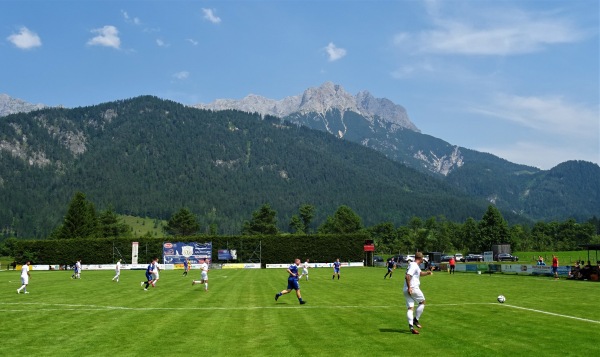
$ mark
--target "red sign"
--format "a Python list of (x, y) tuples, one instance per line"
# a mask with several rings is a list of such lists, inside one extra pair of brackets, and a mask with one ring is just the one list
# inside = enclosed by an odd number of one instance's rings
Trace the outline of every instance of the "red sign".
[(371, 245), (364, 245), (364, 250), (365, 252), (370, 251), (375, 251), (375, 247), (372, 243)]

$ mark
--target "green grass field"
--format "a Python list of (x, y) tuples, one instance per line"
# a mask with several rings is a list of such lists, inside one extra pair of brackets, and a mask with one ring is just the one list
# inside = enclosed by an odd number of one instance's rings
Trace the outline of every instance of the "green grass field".
[[(383, 280), (384, 268), (344, 268), (340, 280), (331, 281), (331, 269), (311, 269), (309, 282), (301, 281), (302, 293), (307, 305), (299, 305), (293, 293), (274, 301), (274, 294), (286, 287), (287, 276), (284, 270), (210, 270), (210, 292), (204, 292), (202, 286), (191, 286), (192, 278), (199, 278), (199, 271), (192, 271), (188, 277), (181, 277), (181, 271), (163, 271), (156, 287), (144, 292), (140, 285), (144, 271), (123, 271), (120, 283), (111, 282), (113, 271), (83, 271), (81, 280), (71, 280), (69, 271), (43, 272), (33, 271), (27, 295), (17, 295), (16, 290), (20, 285), (19, 272), (0, 272), (0, 356), (19, 355), (50, 356), (133, 356), (152, 355), (175, 356), (191, 355), (244, 356), (399, 356), (409, 355), (514, 356), (552, 355), (557, 356), (589, 356), (599, 354), (598, 339), (600, 335), (599, 283), (497, 274), (487, 275), (438, 273), (422, 278), (422, 288), (427, 299), (427, 306), (421, 320), (421, 335), (411, 335), (408, 330), (402, 288), (403, 270), (396, 270), (393, 280)], [(506, 295), (507, 302), (502, 304), (495, 302), (498, 294)]]

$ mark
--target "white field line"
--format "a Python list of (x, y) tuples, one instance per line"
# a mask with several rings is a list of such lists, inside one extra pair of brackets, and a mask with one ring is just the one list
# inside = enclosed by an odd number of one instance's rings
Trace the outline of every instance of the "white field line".
[(505, 306), (516, 309), (524, 310), (554, 316), (572, 319), (593, 323), (600, 324), (600, 321), (571, 316), (555, 313), (535, 309), (527, 308), (511, 305), (506, 304)]
[[(386, 309), (391, 308), (393, 309), (404, 308), (404, 304), (398, 305), (350, 305), (328, 306), (314, 306), (306, 305), (300, 306), (296, 305), (292, 306), (268, 306), (246, 307), (139, 307), (109, 306), (74, 304), (29, 303), (12, 303), (0, 302), (0, 311), (11, 312), (57, 311), (104, 311), (117, 310), (140, 311), (192, 311), (245, 310), (278, 309)], [(489, 303), (454, 303), (450, 304), (427, 304), (427, 308), (444, 307), (453, 307), (471, 305), (495, 305), (539, 313), (559, 317), (572, 319), (591, 323), (600, 324), (600, 321), (561, 314), (507, 304)], [(21, 307), (18, 309), (2, 308), (1, 305), (15, 305)], [(27, 305), (48, 306), (41, 308), (35, 308), (27, 309), (22, 307)]]

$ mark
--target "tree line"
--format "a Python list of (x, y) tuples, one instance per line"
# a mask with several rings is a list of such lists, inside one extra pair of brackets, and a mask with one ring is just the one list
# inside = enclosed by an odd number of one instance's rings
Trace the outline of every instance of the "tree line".
[[(253, 212), (251, 217), (243, 223), (240, 234), (247, 236), (300, 235), (325, 235), (364, 234), (374, 241), (378, 254), (389, 254), (424, 251), (479, 253), (489, 250), (493, 244), (511, 244), (513, 251), (559, 251), (578, 250), (581, 244), (592, 243), (600, 243), (600, 220), (596, 216), (581, 224), (572, 218), (564, 221), (538, 222), (533, 225), (514, 224), (510, 226), (496, 207), (490, 204), (480, 220), (469, 218), (461, 223), (453, 222), (442, 216), (426, 218), (412, 217), (408, 224), (397, 227), (392, 222), (383, 222), (368, 227), (363, 224), (361, 217), (346, 205), (342, 205), (331, 215), (318, 225), (314, 221), (315, 206), (308, 204), (301, 205), (289, 221), (288, 230), (283, 231), (278, 228), (277, 213), (267, 202)], [(84, 193), (78, 191), (72, 199), (62, 222), (48, 238), (56, 239), (115, 238), (132, 238), (132, 229), (110, 208), (101, 212), (96, 212), (93, 202), (88, 201)], [(164, 229), (164, 237), (181, 237), (199, 235), (218, 236), (218, 227), (214, 224), (202, 227), (196, 215), (189, 208), (182, 208), (171, 215)]]

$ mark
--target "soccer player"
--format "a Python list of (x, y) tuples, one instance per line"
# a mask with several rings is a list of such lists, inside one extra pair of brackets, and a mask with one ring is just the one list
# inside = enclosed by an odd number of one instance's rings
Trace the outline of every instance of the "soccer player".
[(339, 258), (337, 258), (335, 262), (333, 264), (334, 274), (333, 272), (332, 280), (335, 279), (336, 273), (337, 275), (338, 281), (340, 278), (340, 268), (341, 264)]
[(159, 276), (160, 268), (158, 262), (158, 258), (155, 258), (154, 263), (154, 268), (152, 272), (153, 280), (151, 283), (153, 287), (155, 287), (158, 280), (159, 280)]
[(384, 281), (389, 274), (390, 279), (392, 278), (393, 270), (397, 269), (396, 268), (396, 263), (394, 258), (390, 258), (387, 262), (387, 272), (384, 276)]
[(184, 261), (184, 271), (182, 276), (187, 276), (189, 269), (189, 260), (187, 257)]
[(303, 268), (302, 273), (298, 279), (299, 280), (301, 280), (303, 276), (306, 276), (306, 281), (310, 280), (308, 274), (309, 264), (310, 266), (308, 257), (305, 262), (303, 264)]
[(206, 259), (200, 266), (201, 272), (201, 280), (199, 281), (193, 280), (192, 285), (199, 284), (204, 284), (205, 286), (205, 291), (208, 291), (208, 276), (209, 266)]
[(27, 286), (29, 281), (30, 275), (29, 269), (30, 263), (30, 261), (28, 261), (22, 266), (21, 273), (21, 279), (22, 285), (18, 290), (17, 288), (17, 293), (20, 294), (22, 290), (26, 294), (30, 294), (27, 290)]
[(553, 255), (552, 262), (552, 272), (554, 276), (554, 279), (557, 280), (559, 279), (558, 272), (559, 261), (556, 255)]
[(119, 259), (116, 264), (115, 269), (115, 275), (112, 280), (113, 281), (115, 281), (115, 278), (117, 283), (119, 282), (120, 273), (121, 269), (121, 259)]
[(146, 272), (145, 270), (146, 281), (142, 281), (139, 285), (144, 286), (144, 290), (147, 291), (149, 287), (153, 280), (153, 277), (152, 273), (155, 269), (155, 265), (157, 261), (157, 258), (154, 258), (151, 262), (147, 267)]
[[(419, 321), (425, 306), (425, 298), (420, 288), (420, 276), (432, 275), (432, 271), (422, 272), (419, 266), (423, 260), (423, 253), (418, 251), (415, 255), (415, 260), (409, 263), (405, 277), (403, 292), (406, 301), (407, 311), (407, 318), (410, 330), (412, 334), (419, 334), (418, 330), (414, 329), (415, 326), (421, 328)], [(414, 308), (415, 303), (418, 304), (415, 314)]]
[(289, 275), (288, 280), (287, 289), (283, 290), (275, 295), (275, 301), (277, 301), (280, 296), (287, 294), (291, 292), (291, 290), (296, 290), (296, 295), (300, 304), (304, 304), (307, 302), (302, 299), (298, 279), (298, 268), (301, 263), (300, 259), (296, 258), (294, 264), (290, 265), (287, 271)]
[(80, 259), (78, 260), (77, 260), (75, 265), (74, 268), (74, 272), (72, 276), (70, 277), (73, 279), (80, 279), (81, 265), (81, 259)]

